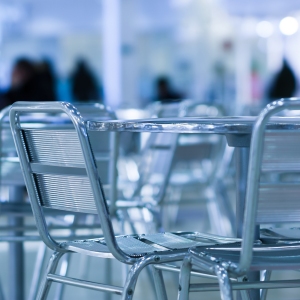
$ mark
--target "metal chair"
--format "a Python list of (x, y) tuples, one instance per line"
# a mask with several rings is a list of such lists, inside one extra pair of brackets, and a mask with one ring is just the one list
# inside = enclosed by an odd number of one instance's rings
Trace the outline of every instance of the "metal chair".
[[(1, 111), (0, 116), (1, 133), (0, 146), (1, 159), (0, 164), (0, 186), (1, 196), (8, 194), (5, 199), (1, 199), (0, 206), (1, 212), (1, 216), (8, 219), (9, 224), (0, 227), (1, 232), (0, 239), (1, 242), (10, 242), (10, 251), (12, 259), (17, 259), (19, 264), (22, 264), (22, 243), (26, 241), (41, 241), (40, 237), (37, 233), (37, 228), (31, 224), (27, 225), (27, 220), (31, 220), (33, 216), (29, 202), (25, 201), (25, 185), (15, 147), (9, 122), (9, 114), (10, 106)], [(97, 158), (97, 164), (101, 165), (101, 169), (105, 171), (103, 178), (111, 202), (115, 204), (116, 196), (116, 168), (117, 150), (115, 135), (108, 133), (101, 136), (106, 142), (104, 146), (97, 143), (97, 136), (91, 136), (91, 142), (93, 145), (93, 150)], [(81, 230), (87, 227), (84, 221), (79, 219), (79, 215), (74, 215), (69, 221), (65, 222), (65, 215), (57, 216), (55, 220), (49, 211), (47, 214), (47, 223), (51, 230), (56, 230), (55, 238), (62, 239), (66, 238), (65, 230), (67, 229), (72, 237), (85, 238), (95, 237), (95, 234), (77, 234), (77, 229)], [(90, 103), (86, 104), (78, 103), (77, 106), (84, 118), (103, 120), (116, 119), (114, 113), (101, 104), (97, 103)], [(49, 119), (57, 121), (56, 128), (68, 128), (71, 122), (60, 113), (56, 114), (46, 114), (28, 115), (22, 119), (28, 123), (34, 123), (42, 127), (49, 123)], [(46, 249), (43, 243), (39, 248), (28, 299), (36, 299), (37, 286), (42, 268), (46, 258)], [(21, 265), (16, 275), (23, 278)], [(88, 228), (99, 228), (99, 225), (89, 224)], [(20, 286), (17, 292), (23, 295), (23, 291)], [(64, 232), (62, 236), (60, 234), (61, 228)], [(10, 289), (15, 290), (15, 286)]]
[[(177, 195), (181, 195), (184, 191), (193, 190), (193, 193), (189, 193), (190, 197), (179, 197), (178, 205), (173, 207), (178, 210), (180, 205), (186, 205), (203, 203), (205, 200), (209, 220), (212, 231), (216, 234), (223, 235), (231, 235), (234, 227), (234, 222), (232, 204), (226, 196), (226, 191), (223, 184), (224, 178), (221, 178), (228, 169), (228, 153), (230, 157), (233, 151), (227, 145), (224, 137), (215, 135), (199, 134), (180, 134), (175, 153), (169, 184), (173, 189)], [(189, 100), (182, 101), (181, 111), (181, 115), (187, 117), (214, 117), (223, 116), (224, 112), (221, 107), (210, 105)], [(166, 205), (169, 202), (165, 201)]]
[[(46, 299), (52, 281), (122, 295), (122, 299), (132, 299), (137, 279), (140, 272), (147, 265), (178, 261), (182, 260), (189, 247), (214, 243), (219, 240), (211, 236), (202, 236), (196, 233), (163, 233), (143, 235), (116, 236), (111, 220), (111, 216), (100, 178), (95, 156), (92, 150), (88, 132), (84, 120), (74, 106), (68, 103), (43, 103), (17, 102), (12, 107), (10, 113), (10, 121), (14, 139), (35, 219), (40, 235), (45, 244), (54, 251), (42, 281), (39, 294), (37, 299)], [(62, 276), (54, 273), (60, 259), (65, 253), (76, 253), (105, 258), (115, 258), (121, 262), (132, 266), (128, 274), (124, 287), (108, 285)], [(49, 209), (73, 212), (98, 214), (104, 238), (57, 242), (49, 232), (47, 223), (45, 219), (45, 211)], [(57, 129), (50, 125), (40, 128), (22, 122), (22, 115), (29, 113), (39, 113), (41, 112), (47, 113), (60, 112), (66, 114), (71, 121), (74, 127), (67, 129)], [(155, 281), (158, 299), (166, 299), (161, 272), (156, 270)], [(123, 203), (124, 209), (129, 204)], [(100, 135), (97, 142), (101, 143)]]
[[(300, 214), (299, 195), (300, 189), (299, 182), (290, 181), (278, 183), (278, 181), (272, 182), (272, 176), (265, 176), (269, 171), (273, 174), (288, 172), (299, 172), (299, 153), (295, 143), (299, 143), (299, 133), (283, 126), (281, 130), (274, 130), (266, 131), (266, 125), (272, 115), (285, 109), (300, 110), (300, 100), (283, 99), (267, 105), (258, 117), (253, 129), (251, 142), (249, 167), (242, 243), (229, 245), (190, 249), (189, 254), (184, 260), (181, 270), (178, 299), (181, 300), (188, 299), (189, 292), (220, 290), (222, 300), (233, 299), (231, 290), (262, 289), (260, 299), (266, 299), (266, 289), (296, 287), (300, 287), (300, 280), (270, 281), (270, 271), (275, 270), (300, 270), (300, 243), (295, 241), (277, 243), (269, 244), (255, 244), (254, 241), (257, 224), (270, 223), (300, 222)], [(199, 271), (216, 274), (220, 285), (214, 284), (207, 285), (199, 284), (190, 284), (190, 276), (192, 267)], [(267, 270), (266, 281), (247, 281), (247, 271), (262, 271)], [(295, 123), (299, 123), (300, 119), (295, 119)], [(232, 279), (238, 279), (235, 283)]]
[[(116, 201), (117, 195), (117, 178), (116, 174), (117, 152), (117, 140), (115, 134), (106, 133), (102, 135), (103, 143), (98, 143), (98, 136), (94, 133), (90, 133), (90, 139), (93, 151), (96, 158), (96, 162), (101, 172), (102, 183), (113, 207)], [(62, 216), (51, 216), (51, 211), (47, 217), (47, 222), (50, 226), (51, 230), (63, 229), (67, 229), (70, 233), (68, 238), (74, 239), (92, 238), (97, 236), (95, 233), (85, 234), (85, 236), (77, 233), (77, 230), (90, 230), (95, 227), (99, 229), (99, 225), (95, 216), (90, 215), (86, 218), (79, 214), (71, 215), (69, 213), (67, 219), (70, 221), (65, 221), (66, 217), (63, 213)], [(84, 119), (107, 120), (116, 119), (115, 113), (101, 103), (74, 103)], [(28, 297), (28, 300), (35, 300), (37, 295), (41, 272), (46, 262), (47, 257), (46, 252), (48, 250), (44, 243), (41, 243), (38, 252), (30, 289)], [(70, 128), (71, 122), (64, 114), (56, 113), (49, 116), (55, 116), (57, 124), (55, 126), (59, 129)], [(69, 267), (70, 255), (64, 255), (62, 266), (59, 273), (63, 275), (67, 274)], [(64, 285), (58, 285), (55, 294), (55, 299), (61, 299), (63, 294), (64, 289)], [(56, 232), (56, 239), (67, 239), (65, 235), (60, 236)], [(80, 268), (78, 273), (83, 273), (84, 269)], [(108, 268), (107, 272), (108, 278), (111, 273)], [(83, 266), (86, 261), (80, 264)], [(40, 123), (42, 121), (36, 120)]]
[[(234, 221), (232, 216), (231, 205), (223, 196), (225, 191), (217, 192), (222, 189), (220, 177), (222, 171), (226, 169), (224, 165), (225, 151), (232, 150), (229, 148), (225, 150), (226, 144), (224, 137), (197, 134), (153, 133), (147, 133), (149, 137), (136, 160), (130, 160), (126, 156), (123, 164), (134, 165), (136, 171), (133, 177), (138, 178), (129, 197), (137, 197), (157, 206), (157, 213), (154, 217), (156, 221), (156, 228), (163, 228), (168, 231), (174, 226), (180, 205), (186, 205), (198, 203), (202, 200), (206, 200), (210, 224), (215, 234), (226, 234), (231, 233)], [(223, 114), (220, 108), (189, 100), (166, 104), (157, 102), (148, 107), (153, 117), (173, 117), (218, 116)], [(191, 199), (182, 198), (183, 192), (192, 188), (196, 196)], [(129, 187), (128, 182), (122, 186)], [(128, 168), (133, 173), (133, 167)], [(226, 215), (219, 212), (226, 211)]]

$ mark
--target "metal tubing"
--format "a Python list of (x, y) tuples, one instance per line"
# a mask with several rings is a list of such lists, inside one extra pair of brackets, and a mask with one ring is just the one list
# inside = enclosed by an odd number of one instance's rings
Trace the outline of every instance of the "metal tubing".
[[(300, 280), (289, 280), (281, 281), (277, 280), (279, 281), (261, 282), (231, 282), (232, 290), (260, 289), (270, 289), (291, 288), (299, 288), (300, 282)], [(215, 291), (219, 291), (219, 287), (218, 284), (212, 283), (206, 283), (204, 284), (190, 284), (190, 292), (202, 292)]]
[(133, 297), (134, 292), (137, 279), (142, 269), (151, 264), (173, 262), (183, 260), (185, 253), (181, 252), (179, 253), (160, 255), (152, 255), (146, 256), (142, 258), (133, 265), (132, 266), (129, 272), (128, 272), (121, 300), (131, 300)]
[(186, 256), (183, 261), (182, 265), (179, 279), (178, 296), (178, 300), (188, 300), (189, 296), (190, 279), (191, 265), (191, 258), (188, 256)]
[[(105, 275), (106, 283), (107, 281), (109, 285), (110, 284), (112, 283), (113, 275), (112, 277), (113, 260), (109, 259), (105, 259), (105, 267), (103, 269)], [(105, 296), (105, 300), (111, 300), (111, 294), (106, 294)]]
[(55, 251), (52, 255), (49, 261), (46, 272), (44, 276), (40, 285), (40, 289), (37, 298), (37, 300), (42, 300), (46, 299), (50, 289), (51, 283), (52, 281), (48, 279), (49, 272), (50, 273), (54, 273), (57, 267), (59, 261), (62, 256), (63, 256), (64, 252), (59, 252)]
[[(175, 266), (161, 265), (155, 265), (154, 268), (164, 271), (178, 273), (180, 273), (180, 267)], [(217, 279), (217, 277), (216, 275), (212, 275), (198, 272), (194, 271), (192, 271), (189, 273), (193, 276), (202, 278), (213, 279)]]
[[(17, 243), (13, 240), (9, 245), (9, 280), (10, 284), (9, 291), (9, 300), (21, 300), (25, 299), (24, 290), (24, 256), (23, 243)], [(24, 186), (11, 186), (9, 189), (9, 202), (22, 202), (23, 200)], [(12, 216), (8, 218), (8, 222), (10, 226), (23, 226), (23, 217), (16, 217)], [(18, 232), (12, 231), (11, 236), (17, 239), (22, 237), (22, 232)]]
[[(60, 277), (61, 276), (66, 276), (67, 274), (68, 268), (70, 261), (71, 257), (70, 253), (66, 253), (68, 254), (65, 254), (62, 260), (59, 272)], [(63, 284), (59, 284), (56, 288), (54, 299), (56, 300), (60, 300), (63, 298), (64, 286)]]
[(221, 297), (222, 300), (233, 300), (233, 296), (231, 287), (231, 283), (226, 269), (220, 265), (217, 264), (214, 269), (216, 274), (217, 275), (220, 289)]
[(247, 183), (248, 166), (249, 158), (249, 148), (238, 148), (238, 146), (235, 150), (236, 164), (236, 221), (237, 237), (240, 238), (242, 237), (243, 224), (245, 204), (245, 199)]
[[(241, 290), (237, 292), (238, 294), (237, 296), (241, 298), (241, 300), (251, 300), (251, 296), (250, 294), (251, 290)], [(244, 277), (239, 277), (238, 280), (238, 282), (244, 282)]]
[(162, 272), (162, 271), (157, 269), (152, 266), (152, 269), (154, 281), (156, 293), (157, 300), (168, 300), (166, 291), (163, 277)]
[[(237, 237), (242, 239), (244, 221), (245, 203), (247, 184), (248, 169), (250, 149), (245, 147), (238, 147), (235, 149), (236, 163), (236, 223)], [(249, 272), (247, 278), (251, 281), (256, 281), (260, 280), (260, 272)], [(259, 300), (260, 296), (258, 291), (251, 291), (252, 296), (254, 300)], [(256, 226), (255, 233), (255, 239), (259, 239), (259, 226)], [(238, 295), (238, 299), (240, 298)]]
[[(272, 271), (270, 270), (266, 270), (263, 275), (264, 275), (263, 281), (268, 281), (270, 280)], [(260, 300), (266, 300), (268, 289), (262, 289), (260, 292)]]
[(93, 282), (81, 280), (79, 279), (52, 274), (48, 274), (47, 279), (50, 281), (52, 281), (70, 285), (84, 288), (96, 290), (106, 292), (114, 293), (120, 295), (122, 294), (123, 288), (115, 286), (105, 285)]

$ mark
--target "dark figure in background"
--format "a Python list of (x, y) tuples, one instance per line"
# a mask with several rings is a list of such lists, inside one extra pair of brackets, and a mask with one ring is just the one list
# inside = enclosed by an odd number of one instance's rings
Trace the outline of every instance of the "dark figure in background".
[(285, 58), (281, 69), (275, 76), (271, 84), (271, 86), (268, 95), (270, 100), (275, 100), (275, 99), (292, 97), (295, 94), (296, 90), (297, 83), (296, 82), (296, 77), (290, 66), (286, 60)]
[(172, 90), (169, 80), (167, 77), (161, 77), (156, 80), (156, 98), (155, 100), (167, 103), (170, 102), (174, 102), (182, 100), (182, 95)]
[(55, 77), (51, 63), (47, 60), (44, 60), (36, 64), (36, 74), (38, 85), (37, 85), (39, 97), (41, 101), (55, 101), (57, 100), (56, 93), (56, 81)]
[(9, 90), (1, 96), (1, 109), (8, 105), (10, 105), (17, 101), (33, 101), (37, 100), (37, 94), (35, 82), (35, 67), (33, 63), (29, 59), (23, 58), (19, 58), (15, 63), (12, 71), (11, 80), (11, 86)]
[(99, 93), (97, 81), (94, 75), (87, 65), (84, 60), (79, 60), (77, 63), (74, 73), (71, 76), (71, 88), (73, 99), (76, 101), (84, 101), (99, 100)]
[(11, 78), (11, 85), (8, 91), (2, 95), (0, 95), (0, 109), (12, 104), (17, 101), (45, 101), (56, 100), (55, 93), (54, 81), (55, 81), (54, 77), (50, 79), (48, 72), (47, 67), (44, 66), (44, 63), (36, 64), (32, 61), (26, 58), (19, 58), (15, 63), (12, 71)]

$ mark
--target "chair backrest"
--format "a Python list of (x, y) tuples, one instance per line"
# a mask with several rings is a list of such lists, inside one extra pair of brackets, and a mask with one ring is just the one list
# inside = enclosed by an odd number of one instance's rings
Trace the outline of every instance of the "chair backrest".
[[(180, 134), (175, 154), (174, 163), (179, 163), (182, 161), (190, 161), (194, 163), (194, 165), (202, 175), (201, 177), (207, 182), (214, 178), (215, 174), (219, 168), (221, 159), (222, 159), (226, 145), (226, 141), (224, 137), (220, 135), (198, 134)], [(181, 116), (188, 117), (219, 117), (224, 115), (224, 112), (221, 106), (210, 105), (199, 102), (188, 100), (186, 100), (181, 103), (181, 108), (180, 110)]]
[[(226, 144), (225, 138), (216, 136), (210, 137), (207, 135), (191, 134), (161, 133), (151, 133), (142, 152), (142, 159), (140, 163), (140, 178), (134, 196), (141, 195), (145, 199), (151, 199), (159, 204), (164, 198), (169, 180), (175, 160), (184, 160), (197, 157), (198, 161), (202, 150), (204, 158), (215, 159), (213, 163), (217, 162), (217, 155)], [(218, 116), (223, 114), (221, 109), (214, 106), (207, 105), (186, 99), (185, 101), (172, 103), (156, 103), (152, 105), (152, 111), (155, 111), (154, 117), (158, 117), (162, 118), (166, 117), (203, 116)], [(188, 143), (184, 145), (179, 141), (182, 137), (188, 140)], [(211, 176), (215, 172), (216, 168), (212, 166)], [(190, 138), (192, 136), (192, 142)], [(194, 140), (196, 137), (196, 143)]]
[[(142, 200), (148, 200), (153, 201), (156, 203), (160, 203), (163, 199), (165, 195), (169, 179), (175, 151), (177, 146), (178, 134), (170, 133), (150, 133), (150, 134), (144, 147), (141, 154), (141, 159), (139, 163), (139, 173), (140, 177), (138, 181), (137, 186), (134, 192), (134, 196), (142, 196)], [(158, 102), (151, 105), (152, 115), (154, 117), (178, 117), (181, 110), (181, 102), (169, 103), (168, 104)]]
[[(44, 214), (44, 208), (50, 208), (73, 212), (94, 213), (99, 215), (101, 226), (108, 248), (115, 257), (123, 261), (129, 258), (118, 246), (115, 239), (108, 207), (100, 178), (96, 161), (90, 142), (84, 119), (73, 105), (63, 102), (16, 102), (12, 107), (10, 113), (10, 123), (17, 151), (19, 156), (23, 174), (39, 232), (44, 242), (52, 249), (61, 250), (59, 244), (50, 236)], [(22, 116), (28, 114), (42, 113), (63, 113), (71, 123), (68, 128), (61, 124), (57, 124), (57, 119), (46, 126), (40, 126), (30, 123), (22, 122)], [(100, 135), (97, 142), (102, 143)]]
[[(254, 239), (255, 225), (258, 223), (282, 223), (295, 222), (300, 220), (300, 206), (299, 195), (300, 191), (299, 176), (293, 177), (288, 181), (277, 180), (281, 174), (288, 173), (292, 174), (300, 171), (299, 165), (300, 157), (298, 147), (300, 144), (300, 132), (289, 130), (288, 126), (282, 126), (282, 129), (271, 130), (266, 130), (266, 125), (271, 116), (286, 109), (291, 110), (300, 110), (300, 99), (291, 99), (283, 99), (270, 103), (261, 113), (258, 117), (253, 128), (250, 150), (249, 167), (247, 182), (246, 200), (243, 230), (243, 239), (240, 264), (241, 268), (245, 270), (248, 268), (252, 257), (252, 247)], [(292, 119), (296, 124), (300, 124), (300, 119)], [(272, 176), (267, 176), (270, 171)]]
[[(0, 133), (1, 137), (0, 142), (0, 152), (1, 156), (0, 167), (0, 185), (24, 185), (24, 181), (16, 151), (9, 122), (9, 115), (10, 105), (0, 112)], [(111, 178), (115, 178), (115, 167), (113, 167), (112, 163), (116, 163), (116, 157), (111, 157), (117, 154), (111, 149), (117, 149), (115, 137), (115, 134), (107, 133), (100, 136), (104, 143), (97, 143), (97, 134), (94, 132), (90, 132), (90, 139), (94, 153), (97, 158), (97, 164), (101, 164), (101, 176), (103, 184), (110, 184), (109, 197), (110, 200), (115, 198), (116, 182), (112, 181)], [(116, 118), (115, 114), (100, 103), (76, 103), (76, 107), (84, 119), (110, 120)], [(42, 125), (43, 123), (47, 124), (48, 117), (52, 118), (56, 115), (38, 114), (40, 115), (32, 116), (28, 115), (26, 118), (26, 122), (38, 122)], [(55, 116), (62, 118), (61, 122), (66, 124), (68, 120), (64, 120), (64, 116), (60, 113)]]

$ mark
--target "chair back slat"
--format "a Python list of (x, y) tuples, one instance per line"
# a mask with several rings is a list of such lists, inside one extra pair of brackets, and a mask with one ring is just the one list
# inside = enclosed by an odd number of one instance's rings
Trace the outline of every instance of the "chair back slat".
[[(16, 147), (20, 160), (25, 181), (38, 230), (42, 239), (47, 246), (57, 251), (61, 249), (61, 245), (51, 237), (44, 213), (44, 208), (53, 208), (67, 211), (89, 213), (98, 213), (106, 244), (108, 248), (115, 257), (125, 263), (132, 259), (129, 255), (123, 252), (117, 244), (108, 206), (98, 172), (96, 163), (85, 122), (76, 108), (69, 103), (63, 102), (16, 102), (12, 107), (10, 113), (10, 122)], [(20, 115), (28, 113), (36, 114), (41, 113), (64, 113), (67, 117), (73, 129), (69, 128), (67, 133), (60, 128), (55, 128), (55, 123), (50, 126), (43, 126), (43, 134), (40, 133), (40, 127), (20, 122)], [(65, 150), (69, 156), (61, 155)], [(51, 147), (57, 148), (54, 151)], [(82, 156), (84, 160), (82, 165)], [(49, 140), (45, 139), (49, 136)]]
[(51, 128), (35, 129), (32, 128), (28, 130), (23, 129), (22, 133), (24, 144), (26, 148), (29, 161), (31, 165), (32, 174), (36, 182), (36, 186), (40, 201), (40, 205), (44, 207), (76, 212), (93, 213), (97, 214), (97, 211), (89, 181), (85, 171), (85, 163), (79, 140), (75, 129), (64, 130)]
[(54, 175), (56, 174), (35, 174), (34, 177), (37, 183), (37, 188), (40, 195), (40, 203), (42, 207), (64, 210), (68, 211), (86, 213), (90, 213), (97, 214), (97, 210), (91, 188), (89, 180), (86, 176)]
[(295, 180), (300, 181), (300, 137), (298, 132), (286, 131), (282, 130), (277, 132), (271, 131), (266, 131), (264, 142), (259, 190), (259, 199), (256, 223), (275, 223), (296, 222), (300, 221), (300, 187), (295, 182)]
[(36, 163), (41, 163), (59, 165), (71, 166), (75, 164), (84, 166), (84, 158), (81, 149), (79, 141), (76, 133), (74, 129), (64, 130), (33, 129), (31, 130), (23, 130), (24, 136), (24, 140), (27, 146), (28, 152), (31, 162)]
[(298, 184), (284, 183), (274, 183), (272, 184), (261, 184), (259, 190), (259, 199), (257, 215), (257, 223), (267, 223), (271, 224), (273, 223), (277, 223), (300, 222), (300, 187)]
[[(292, 128), (288, 131), (286, 126), (283, 126), (276, 131), (268, 130), (267, 122), (272, 122), (271, 117), (285, 110), (300, 111), (300, 99), (291, 98), (289, 99), (280, 99), (269, 104), (265, 107), (257, 118), (252, 130), (247, 183), (243, 230), (242, 234), (243, 238), (239, 265), (240, 273), (244, 272), (249, 269), (252, 260), (254, 243), (257, 223), (269, 223), (292, 222), (299, 221), (300, 209), (299, 200), (299, 177), (296, 181), (297, 176), (296, 169), (291, 162), (296, 160), (300, 157), (297, 152), (298, 136), (298, 132)], [(282, 180), (286, 173), (292, 173), (294, 180)], [(298, 120), (293, 120), (294, 124)]]
[(289, 172), (294, 171), (300, 171), (300, 141), (299, 132), (280, 131), (282, 132), (266, 132), (264, 144), (264, 151), (263, 156), (262, 171), (285, 171)]

